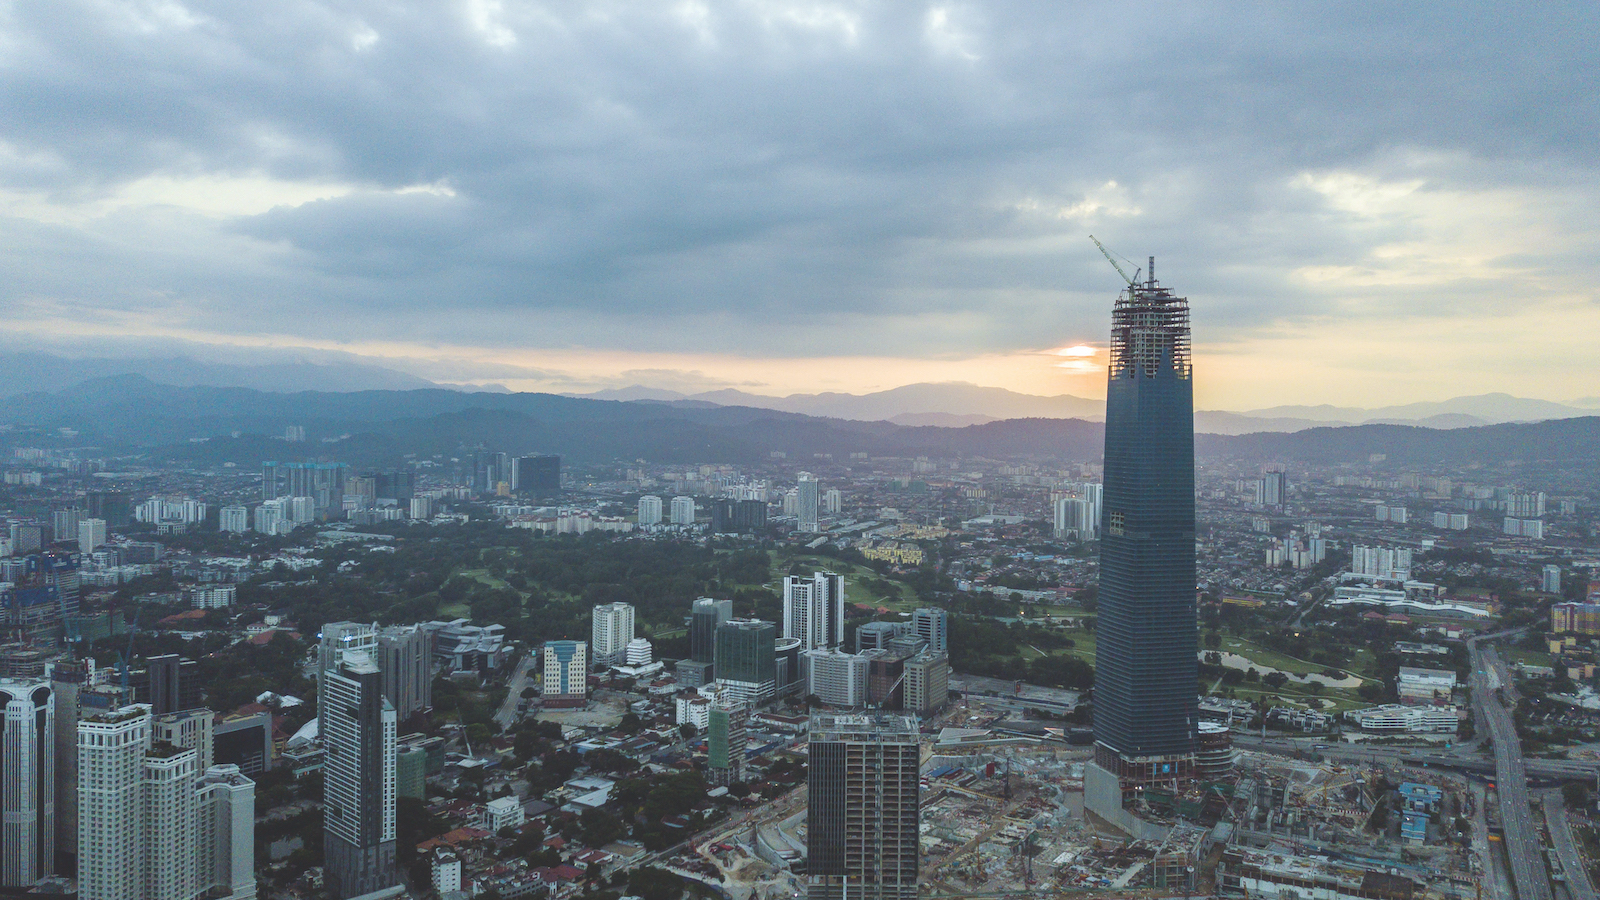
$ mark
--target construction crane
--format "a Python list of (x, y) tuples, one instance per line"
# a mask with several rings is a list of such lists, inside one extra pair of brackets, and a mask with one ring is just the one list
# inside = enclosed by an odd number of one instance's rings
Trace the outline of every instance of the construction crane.
[[(1136, 268), (1131, 278), (1110, 251), (1092, 235), (1088, 235), (1090, 239), (1096, 246), (1124, 280), (1130, 288), (1137, 287), (1140, 270)], [(1123, 259), (1131, 265), (1131, 261)]]

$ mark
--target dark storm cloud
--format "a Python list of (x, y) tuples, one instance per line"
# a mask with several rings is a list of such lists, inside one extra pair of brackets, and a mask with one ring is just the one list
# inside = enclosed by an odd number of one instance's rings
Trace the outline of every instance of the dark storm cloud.
[[(193, 329), (478, 342), (793, 353), (940, 353), (1033, 347), (1075, 329), (1095, 334), (1115, 278), (1083, 236), (1092, 230), (1129, 256), (1157, 251), (1219, 332), (1363, 302), (1359, 292), (1331, 296), (1288, 277), (1303, 266), (1365, 266), (1375, 245), (1418, 239), (1423, 225), (1404, 216), (1366, 217), (1295, 180), (1301, 172), (1349, 171), (1459, 191), (1572, 189), (1592, 198), (1600, 97), (1591, 40), (1600, 19), (1593, 4), (1484, 5), (1348, 4), (1294, 6), (1154, 4), (670, 3), (121, 3), (60, 1), (11, 4), (0, 19), (0, 188), (50, 207), (95, 203), (147, 178), (250, 177), (342, 185), (338, 196), (223, 218), (141, 206), (65, 223), (12, 213), (0, 307), (22, 313), (45, 301), (78, 310), (170, 303)], [(1416, 286), (1418, 309), (1501, 290), (1491, 285)], [(1557, 273), (1582, 262), (1556, 255), (1531, 265)], [(1594, 229), (1592, 213), (1575, 212), (1575, 227)]]

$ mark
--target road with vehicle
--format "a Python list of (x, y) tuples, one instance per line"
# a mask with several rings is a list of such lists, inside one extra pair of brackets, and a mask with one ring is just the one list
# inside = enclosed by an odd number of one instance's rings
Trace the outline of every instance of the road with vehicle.
[(1493, 746), (1504, 850), (1510, 865), (1514, 887), (1520, 900), (1554, 900), (1538, 831), (1533, 820), (1528, 789), (1528, 769), (1522, 757), (1520, 740), (1511, 711), (1507, 710), (1493, 684), (1510, 686), (1514, 682), (1494, 648), (1480, 645), (1481, 637), (1468, 641), (1472, 672), (1470, 679), (1473, 705), (1479, 727), (1486, 733)]

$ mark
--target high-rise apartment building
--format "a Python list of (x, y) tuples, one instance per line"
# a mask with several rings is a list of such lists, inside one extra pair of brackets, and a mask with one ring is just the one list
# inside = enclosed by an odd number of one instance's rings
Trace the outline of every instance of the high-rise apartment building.
[(249, 530), (249, 511), (247, 507), (238, 505), (230, 505), (221, 508), (219, 514), (219, 530), (228, 533), (243, 533)]
[(836, 515), (842, 513), (843, 501), (843, 496), (841, 491), (837, 489), (829, 489), (822, 494), (822, 511), (831, 515)]
[[(79, 895), (87, 900), (191, 900), (202, 895), (249, 900), (255, 896), (253, 869), (254, 835), (253, 784), (234, 770), (228, 775), (230, 808), (226, 830), (215, 821), (217, 798), (208, 783), (223, 766), (201, 773), (198, 750), (156, 739), (149, 707), (140, 703), (90, 716), (77, 724), (78, 790), (80, 816), (77, 839)], [(225, 878), (219, 879), (217, 860), (225, 854), (230, 862)]]
[(925, 716), (934, 713), (947, 703), (950, 668), (948, 657), (945, 653), (923, 652), (912, 657), (905, 662), (904, 710)]
[(588, 648), (584, 642), (564, 640), (545, 642), (543, 652), (543, 687), (541, 700), (543, 707), (583, 707), (587, 702)]
[(1193, 397), (1188, 303), (1156, 282), (1152, 257), (1145, 281), (1131, 283), (1115, 303), (1110, 344), (1105, 441), (1094, 716), (1095, 756), (1086, 773), (1085, 806), (1115, 824), (1124, 822), (1124, 800), (1143, 786), (1192, 775), (1198, 718)]
[(368, 650), (335, 650), (331, 666), (322, 672), (319, 705), (319, 731), (326, 750), (324, 768), (324, 878), (329, 895), (340, 900), (387, 888), (395, 883), (397, 713), (383, 695), (383, 675)]
[(639, 498), (637, 510), (638, 522), (640, 526), (658, 525), (662, 522), (663, 514), (663, 502), (659, 496), (651, 495), (644, 495)]
[(805, 471), (798, 474), (796, 506), (797, 530), (801, 532), (814, 533), (819, 532), (820, 486), (815, 476)]
[(919, 736), (915, 717), (875, 712), (871, 714), (818, 714), (811, 717), (809, 736), (807, 871), (809, 900), (914, 900), (918, 894), (920, 793)]
[(1560, 595), (1562, 590), (1561, 568), (1557, 565), (1544, 565), (1542, 570), (1541, 591), (1550, 594)]
[(670, 504), (670, 524), (677, 525), (695, 525), (696, 508), (694, 498), (686, 496), (672, 497)]
[(197, 790), (197, 822), (199, 855), (197, 861), (197, 875), (201, 891), (224, 891), (231, 900), (252, 900), (256, 895), (254, 868), (255, 783), (242, 774), (237, 766), (224, 765), (204, 768)]
[(0, 888), (26, 888), (55, 871), (56, 823), (54, 782), (56, 773), (55, 709), (51, 682), (42, 680), (0, 678)]
[(886, 651), (870, 650), (862, 654), (850, 654), (837, 649), (812, 649), (801, 652), (805, 661), (801, 667), (807, 672), (807, 694), (832, 707), (846, 709), (863, 706), (867, 701), (869, 663), (872, 658)]
[(104, 519), (86, 518), (79, 520), (76, 535), (80, 553), (90, 553), (107, 542), (107, 524)]
[(800, 638), (802, 650), (842, 646), (844, 640), (845, 600), (844, 578), (838, 574), (827, 572), (817, 572), (810, 576), (786, 576), (784, 580), (783, 609), (783, 637)]
[(948, 614), (946, 610), (935, 608), (919, 608), (912, 612), (911, 632), (926, 641), (928, 650), (937, 653), (949, 653), (948, 625)]
[(1353, 574), (1388, 580), (1406, 581), (1410, 579), (1412, 564), (1410, 548), (1394, 547), (1355, 545), (1351, 551), (1352, 557), (1350, 570)]
[(776, 693), (776, 647), (777, 629), (773, 623), (752, 619), (733, 619), (722, 623), (717, 627), (714, 666), (716, 685), (731, 692), (733, 696), (752, 707), (770, 700)]
[(77, 753), (79, 768), (78, 887), (81, 900), (125, 900), (144, 896), (144, 800), (141, 781), (143, 756), (151, 741), (151, 718), (148, 706), (134, 705), (85, 718), (77, 726)]
[(594, 606), (592, 613), (592, 634), (591, 647), (593, 662), (604, 665), (616, 665), (624, 663), (627, 645), (635, 636), (635, 609), (631, 604), (619, 602)]

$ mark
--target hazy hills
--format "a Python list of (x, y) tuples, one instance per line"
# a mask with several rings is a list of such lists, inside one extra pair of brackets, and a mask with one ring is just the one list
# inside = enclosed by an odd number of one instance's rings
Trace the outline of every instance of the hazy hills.
[[(923, 383), (861, 395), (838, 393), (796, 394), (777, 398), (732, 389), (686, 394), (640, 386), (567, 396), (686, 405), (746, 406), (843, 419), (888, 421), (904, 425), (929, 425), (955, 427), (1013, 418), (1074, 418), (1101, 420), (1105, 401), (1068, 395), (1039, 396), (965, 383)], [(1499, 394), (1369, 409), (1331, 406), (1284, 406), (1241, 412), (1202, 410), (1195, 412), (1198, 432), (1235, 435), (1264, 431), (1291, 432), (1325, 425), (1414, 424), (1432, 428), (1462, 428), (1496, 423), (1566, 418), (1591, 414), (1590, 409)]]
[[(879, 456), (945, 456), (1097, 458), (1103, 442), (1103, 425), (1077, 418), (1015, 418), (959, 427), (902, 425), (708, 403), (603, 400), (534, 393), (469, 392), (441, 389), (276, 393), (243, 388), (174, 387), (133, 375), (78, 384), (63, 391), (0, 398), (1, 443), (39, 445), (66, 442), (55, 429), (76, 429), (73, 446), (99, 446), (106, 452), (150, 452), (166, 458), (254, 465), (267, 458), (336, 458), (358, 464), (394, 464), (408, 455), (452, 457), (479, 445), (511, 452), (557, 452), (579, 461), (642, 459), (669, 463), (762, 461), (775, 451), (803, 461), (824, 453), (840, 463), (857, 451)], [(1600, 416), (1520, 424), (1501, 424), (1444, 430), (1407, 425), (1322, 426), (1287, 433), (1202, 434), (1195, 443), (1201, 455), (1266, 461), (1365, 462), (1372, 453), (1384, 453), (1393, 464), (1520, 460), (1527, 462), (1600, 461)], [(290, 445), (278, 437), (290, 423), (306, 427), (309, 441)]]

